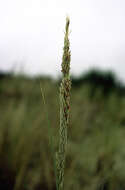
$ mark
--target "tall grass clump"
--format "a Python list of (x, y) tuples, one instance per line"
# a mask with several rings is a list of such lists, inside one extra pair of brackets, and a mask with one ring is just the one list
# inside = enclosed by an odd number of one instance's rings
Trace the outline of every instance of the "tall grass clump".
[(70, 21), (68, 17), (66, 19), (65, 35), (64, 40), (64, 44), (62, 62), (62, 72), (63, 76), (62, 77), (62, 81), (60, 85), (60, 120), (59, 139), (59, 148), (57, 158), (58, 156), (57, 167), (57, 184), (58, 190), (63, 190), (64, 188), (64, 177), (65, 159), (66, 155), (67, 137), (67, 131), (69, 124), (69, 119), (70, 101), (70, 95), (71, 83), (69, 71), (70, 71), (70, 50), (69, 46), (70, 46), (68, 35), (69, 37), (69, 27)]

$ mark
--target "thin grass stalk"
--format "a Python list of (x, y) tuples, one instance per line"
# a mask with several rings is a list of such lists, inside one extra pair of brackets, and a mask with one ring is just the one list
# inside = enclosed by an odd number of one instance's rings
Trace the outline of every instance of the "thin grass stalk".
[(41, 93), (43, 101), (45, 114), (46, 118), (46, 120), (48, 123), (48, 127), (49, 131), (48, 136), (49, 134), (49, 144), (51, 152), (51, 154), (53, 162), (54, 168), (54, 172), (56, 180), (56, 187), (58, 190), (57, 180), (57, 176), (56, 163), (56, 159), (54, 155), (54, 148), (55, 144), (54, 141), (52, 134), (51, 127), (48, 114), (46, 107), (47, 107), (46, 104), (44, 92), (41, 84), (41, 82), (40, 80), (40, 85)]
[(70, 71), (70, 48), (69, 50), (70, 45), (68, 35), (69, 37), (69, 25), (70, 21), (68, 17), (66, 19), (65, 35), (64, 40), (63, 56), (62, 61), (62, 81), (60, 85), (60, 122), (59, 139), (59, 143), (58, 158), (57, 164), (58, 184), (58, 190), (64, 190), (64, 178), (65, 160), (66, 156), (67, 138), (67, 130), (69, 126), (69, 119), (70, 101), (70, 95), (71, 83), (69, 71)]

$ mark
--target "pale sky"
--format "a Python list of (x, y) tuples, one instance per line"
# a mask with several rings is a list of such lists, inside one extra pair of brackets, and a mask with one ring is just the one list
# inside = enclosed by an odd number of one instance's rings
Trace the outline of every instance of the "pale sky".
[(71, 73), (78, 74), (94, 67), (98, 67), (106, 70), (110, 69), (115, 71), (120, 78), (125, 80), (125, 0), (0, 0), (0, 70), (5, 70), (21, 71), (30, 74), (49, 74), (55, 76), (60, 74), (62, 56), (65, 22), (66, 15), (69, 15), (71, 22), (70, 26), (71, 34), (70, 32), (71, 55)]

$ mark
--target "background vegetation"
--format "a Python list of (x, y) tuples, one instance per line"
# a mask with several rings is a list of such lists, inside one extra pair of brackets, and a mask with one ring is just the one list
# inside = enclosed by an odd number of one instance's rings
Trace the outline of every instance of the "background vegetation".
[[(65, 189), (80, 190), (82, 189), (87, 190), (125, 190), (125, 88), (121, 83), (117, 81), (113, 73), (109, 72), (103, 72), (95, 70), (92, 70), (87, 73), (80, 76), (78, 78), (72, 77), (71, 107), (70, 124), (68, 131), (68, 148), (66, 161), (65, 180)], [(48, 77), (42, 77), (30, 78), (23, 76), (15, 76), (12, 74), (7, 74), (1, 73), (0, 76), (0, 189), (5, 190), (55, 190), (56, 188), (54, 172), (54, 168), (49, 140), (49, 133), (54, 137), (54, 150), (57, 151), (57, 146), (59, 126), (59, 80), (56, 81)], [(40, 80), (43, 89), (46, 101), (46, 107), (44, 106), (40, 90)], [(46, 119), (46, 109), (48, 114), (48, 119)], [(50, 124), (50, 129), (48, 126), (48, 120)]]

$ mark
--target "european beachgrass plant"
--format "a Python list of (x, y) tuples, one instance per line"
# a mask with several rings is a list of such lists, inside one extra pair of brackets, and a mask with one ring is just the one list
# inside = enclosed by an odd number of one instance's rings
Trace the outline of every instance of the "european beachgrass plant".
[[(70, 93), (71, 87), (70, 72), (69, 74), (70, 68), (70, 57), (71, 57), (70, 53), (69, 32), (69, 27), (70, 21), (68, 17), (66, 19), (65, 33), (64, 42), (63, 54), (62, 61), (61, 67), (62, 65), (62, 80), (60, 86), (60, 121), (59, 138), (59, 142), (58, 153), (57, 151), (56, 156), (55, 158), (53, 154), (54, 152), (54, 141), (51, 134), (51, 129), (48, 117), (47, 110), (45, 110), (45, 114), (47, 118), (49, 130), (49, 137), (51, 150), (51, 154), (53, 159), (55, 176), (56, 178), (56, 186), (57, 190), (64, 190), (64, 177), (65, 161), (66, 157), (67, 137), (67, 132), (69, 125), (69, 120), (70, 100)], [(46, 105), (44, 93), (43, 89), (40, 82), (40, 84), (41, 92), (44, 105), (45, 109), (46, 107)]]
[(68, 17), (66, 19), (65, 33), (64, 42), (63, 54), (62, 61), (62, 80), (60, 86), (60, 120), (59, 139), (59, 149), (57, 155), (57, 172), (56, 176), (57, 184), (57, 189), (60, 190), (64, 190), (64, 176), (65, 162), (66, 156), (67, 138), (67, 132), (69, 125), (69, 119), (70, 101), (70, 93), (71, 87), (70, 72), (69, 74), (70, 68), (70, 56), (71, 58), (70, 52), (69, 33), (69, 27), (70, 21)]

